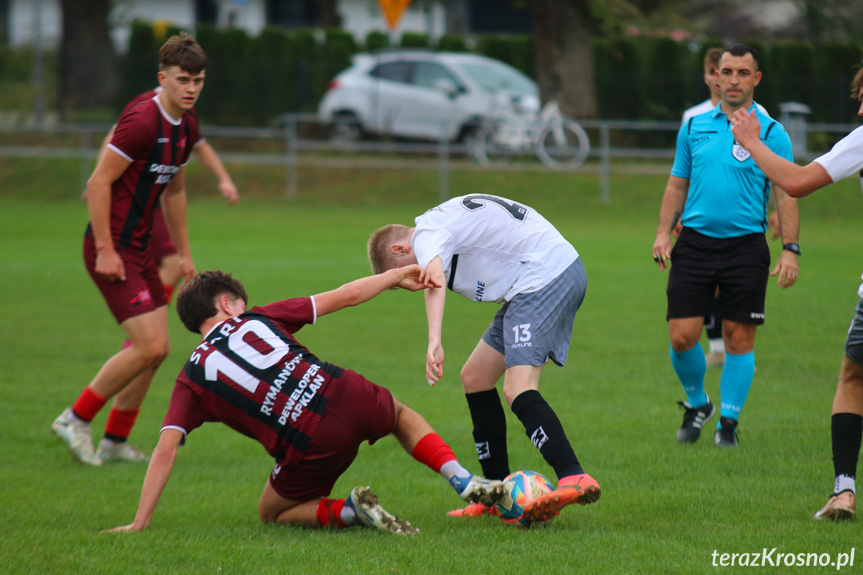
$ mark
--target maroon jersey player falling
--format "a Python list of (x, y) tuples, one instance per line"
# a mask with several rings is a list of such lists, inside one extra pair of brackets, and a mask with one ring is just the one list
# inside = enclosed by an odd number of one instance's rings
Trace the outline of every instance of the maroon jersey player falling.
[(450, 448), (419, 414), (397, 401), (389, 391), (355, 372), (322, 361), (295, 340), (293, 333), (323, 316), (371, 299), (390, 288), (399, 287), (416, 291), (436, 284), (422, 278), (423, 270), (414, 264), (356, 280), (333, 290), (306, 298), (285, 300), (246, 311), (248, 297), (242, 283), (222, 271), (203, 272), (180, 287), (176, 310), (186, 328), (203, 336), (177, 380), (162, 430), (144, 481), (139, 506), (133, 523), (119, 527), (114, 531), (137, 531), (148, 528), (159, 499), (172, 472), (179, 447), (192, 431), (206, 422), (218, 421), (261, 443), (276, 462), (258, 503), (261, 521), (323, 527), (363, 526), (405, 535), (417, 532), (414, 527), (383, 509), (368, 487), (355, 487), (345, 499), (328, 498), (334, 484), (355, 459), (361, 442), (372, 443), (392, 433), (409, 454), (443, 476), (462, 499), (490, 504), (504, 496), (503, 484), (474, 476), (460, 464)]

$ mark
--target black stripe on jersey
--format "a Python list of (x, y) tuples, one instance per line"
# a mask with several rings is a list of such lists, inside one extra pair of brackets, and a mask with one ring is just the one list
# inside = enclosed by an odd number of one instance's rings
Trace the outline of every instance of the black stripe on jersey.
[(311, 437), (288, 425), (281, 425), (277, 422), (280, 414), (275, 413), (268, 415), (261, 413), (259, 404), (239, 390), (220, 380), (214, 381), (208, 381), (204, 376), (203, 369), (190, 362), (186, 364), (186, 374), (195, 385), (210, 392), (239, 409), (249, 417), (258, 421), (275, 431), (276, 435), (284, 440), (297, 450), (304, 451), (311, 441)]
[[(146, 209), (152, 190), (159, 175), (158, 171), (150, 171), (149, 167), (153, 164), (161, 165), (163, 161), (164, 145), (160, 142), (163, 138), (162, 125), (159, 108), (154, 107), (157, 118), (157, 138), (138, 179), (133, 196), (130, 208), (123, 225), (119, 240), (119, 247), (131, 247), (134, 231), (140, 222)], [(152, 226), (152, 218), (146, 231), (141, 240), (141, 248), (142, 252), (147, 246)]]
[[(319, 367), (319, 371), (328, 374), (334, 380), (339, 378), (344, 373), (344, 369), (336, 365), (322, 361), (294, 338), (290, 333), (286, 331), (267, 316), (260, 314), (247, 312), (239, 316), (245, 319), (255, 319), (262, 322), (280, 336), (284, 342), (288, 343), (290, 347), (290, 353), (297, 355), (301, 353), (304, 361)], [(219, 347), (220, 351), (231, 358), (231, 360), (247, 369), (251, 367), (242, 357), (234, 353), (230, 349)], [(308, 408), (314, 413), (322, 414), (326, 404), (325, 402), (317, 409), (311, 409), (311, 403)], [(292, 375), (290, 380), (298, 381), (302, 377), (296, 378)], [(283, 389), (287, 388), (286, 384)]]
[(453, 291), (454, 281), (456, 274), (458, 262), (458, 254), (454, 254), (452, 258), (450, 278), (448, 282), (447, 286), (450, 291)]
[[(341, 376), (344, 370), (337, 366), (321, 361), (275, 322), (267, 316), (254, 313), (247, 313), (240, 316), (243, 320), (254, 319), (268, 326), (283, 342), (289, 346), (289, 351), (277, 365), (268, 369), (269, 374), (263, 373), (248, 362), (240, 355), (234, 352), (227, 344), (227, 340), (215, 331), (208, 342), (232, 362), (254, 377), (258, 378), (262, 385), (270, 386), (283, 365), (295, 356), (302, 354), (302, 361), (310, 366), (314, 365), (318, 367), (317, 373), (326, 373), (334, 380)], [(329, 398), (320, 393), (315, 393), (311, 400), (302, 406), (305, 411), (319, 415), (323, 414), (327, 405)], [(306, 372), (292, 374), (281, 388), (281, 394), (285, 396), (291, 396)], [(279, 428), (283, 426), (278, 422), (278, 417), (282, 414), (274, 412), (272, 421), (265, 418), (259, 418), (279, 433)], [(300, 390), (300, 399), (306, 393), (305, 388)], [(311, 376), (308, 383), (314, 382), (315, 376)]]

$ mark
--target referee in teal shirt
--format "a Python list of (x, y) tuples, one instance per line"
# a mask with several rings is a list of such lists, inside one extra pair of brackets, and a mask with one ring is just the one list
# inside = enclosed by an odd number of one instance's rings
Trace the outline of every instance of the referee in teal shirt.
[[(716, 414), (716, 407), (704, 390), (706, 362), (699, 338), (717, 287), (722, 311), (726, 358), (720, 381), (720, 416), (713, 442), (719, 447), (736, 447), (738, 420), (752, 383), (755, 369), (754, 346), (756, 327), (764, 323), (768, 274), (778, 276), (777, 285), (784, 290), (797, 280), (800, 249), (797, 243), (799, 218), (796, 200), (774, 185), (773, 189), (784, 248), (774, 269), (770, 272), (770, 254), (765, 236), (771, 183), (742, 146), (735, 142), (731, 129), (731, 117), (737, 109), (754, 109), (753, 93), (761, 78), (756, 50), (737, 43), (724, 49), (716, 72), (721, 94), (720, 103), (711, 111), (688, 120), (680, 128), (674, 165), (663, 197), (653, 255), (661, 272), (670, 267), (667, 295), (671, 362), (688, 398), (679, 404), (685, 409), (683, 422), (677, 433), (677, 442), (692, 443), (699, 439), (702, 427)], [(762, 139), (769, 148), (786, 159), (792, 160), (791, 142), (782, 124), (759, 112)], [(683, 228), (672, 249), (672, 232), (679, 220)]]

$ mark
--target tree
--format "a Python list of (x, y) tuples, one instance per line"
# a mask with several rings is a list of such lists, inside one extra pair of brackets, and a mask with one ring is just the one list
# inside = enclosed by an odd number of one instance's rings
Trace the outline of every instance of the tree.
[(112, 105), (117, 85), (116, 56), (109, 32), (108, 21), (111, 4), (110, 0), (61, 0), (62, 22), (63, 33), (60, 50), (60, 108), (65, 113), (73, 110), (98, 108)]
[(564, 114), (576, 118), (596, 117), (598, 113), (597, 93), (594, 75), (594, 39), (601, 34), (611, 35), (618, 34), (628, 25), (638, 25), (670, 32), (669, 26), (676, 27), (684, 23), (677, 13), (684, 0), (530, 0), (531, 19), (533, 24), (534, 56), (536, 75), (542, 101), (557, 100)]
[(336, 0), (316, 0), (316, 5), (318, 13), (318, 23), (325, 28), (337, 28), (341, 27), (343, 23), (343, 19), (337, 8), (337, 4)]
[(591, 0), (531, 0), (530, 5), (533, 26), (535, 71), (542, 102), (553, 99), (558, 101), (564, 114), (571, 117), (582, 118), (597, 117), (598, 110), (593, 65), (593, 39), (599, 31), (599, 22), (590, 8)]

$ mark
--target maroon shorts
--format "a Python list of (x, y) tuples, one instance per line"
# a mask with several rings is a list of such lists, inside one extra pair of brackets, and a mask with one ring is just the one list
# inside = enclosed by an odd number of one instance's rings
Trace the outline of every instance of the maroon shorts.
[(330, 400), (309, 445), (298, 463), (291, 466), (283, 465), (285, 461), (279, 461), (271, 473), (269, 481), (274, 490), (282, 497), (297, 501), (306, 501), (329, 495), (336, 481), (348, 468), (356, 457), (360, 444), (366, 440), (371, 444), (392, 432), (395, 426), (395, 409), (393, 397), (389, 390), (373, 383), (356, 373), (346, 370), (341, 378), (332, 384), (342, 386), (341, 392)]
[(160, 279), (158, 267), (149, 250), (143, 252), (127, 248), (118, 248), (118, 253), (123, 262), (126, 275), (126, 281), (109, 282), (95, 272), (96, 258), (95, 242), (92, 235), (84, 237), (83, 252), (85, 267), (105, 300), (118, 323), (135, 316), (152, 311), (167, 304), (164, 288)]
[(163, 211), (159, 205), (153, 211), (153, 216), (151, 232), (149, 240), (150, 251), (154, 260), (158, 263), (162, 261), (165, 257), (178, 253), (173, 240), (168, 230)]

